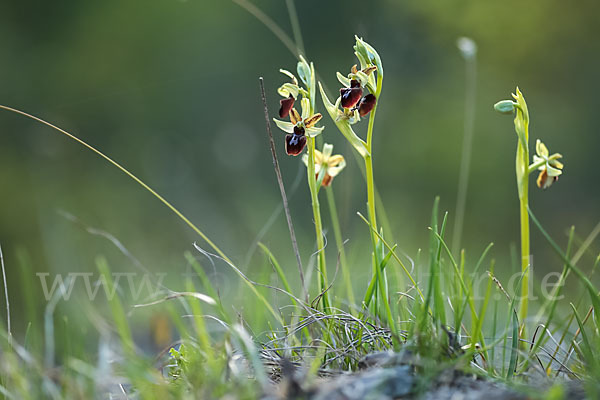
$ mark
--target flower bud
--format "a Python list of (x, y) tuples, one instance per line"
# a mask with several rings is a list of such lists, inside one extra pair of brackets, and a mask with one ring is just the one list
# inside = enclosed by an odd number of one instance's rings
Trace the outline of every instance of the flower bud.
[(513, 101), (509, 100), (498, 101), (494, 106), (494, 109), (499, 112), (505, 114), (510, 114), (515, 110), (515, 106), (518, 104)]

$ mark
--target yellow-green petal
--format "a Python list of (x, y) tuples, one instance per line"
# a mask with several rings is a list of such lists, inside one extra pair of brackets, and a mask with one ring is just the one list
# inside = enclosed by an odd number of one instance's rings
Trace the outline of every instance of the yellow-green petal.
[(294, 127), (295, 125), (289, 122), (285, 121), (283, 121), (273, 118), (273, 120), (277, 126), (278, 128), (287, 133), (293, 133), (294, 131)]

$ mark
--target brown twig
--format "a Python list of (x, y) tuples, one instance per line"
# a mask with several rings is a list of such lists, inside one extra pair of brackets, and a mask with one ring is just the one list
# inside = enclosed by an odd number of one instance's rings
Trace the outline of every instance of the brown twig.
[(289, 209), (287, 197), (276, 153), (275, 144), (273, 138), (266, 97), (264, 86), (264, 81), (261, 76), (259, 79), (260, 84), (261, 96), (263, 104), (265, 117), (266, 127), (268, 135), (273, 162), (273, 164), (277, 178), (282, 198), (284, 209), (292, 243), (293, 249), (295, 253), (302, 287), (307, 304), (309, 301), (309, 295), (305, 284), (303, 268), (296, 237)]

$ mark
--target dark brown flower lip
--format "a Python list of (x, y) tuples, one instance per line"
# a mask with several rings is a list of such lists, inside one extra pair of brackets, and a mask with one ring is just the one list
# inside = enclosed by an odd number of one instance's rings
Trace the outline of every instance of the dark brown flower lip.
[(287, 118), (289, 114), (290, 111), (294, 105), (295, 100), (293, 96), (290, 94), (288, 98), (281, 99), (280, 102), (279, 117), (282, 118)]
[(358, 106), (359, 113), (361, 117), (365, 116), (375, 107), (376, 103), (376, 97), (372, 94), (368, 94), (360, 100), (360, 102)]
[(285, 147), (287, 155), (298, 156), (302, 151), (306, 145), (307, 140), (305, 135), (303, 133), (301, 134), (291, 133), (293, 134), (287, 134), (285, 138)]
[[(545, 190), (554, 182), (558, 180), (558, 176), (556, 176), (552, 177), (548, 176), (547, 172), (544, 168), (544, 170), (540, 172), (536, 181), (538, 187), (544, 190)], [(551, 179), (551, 182), (546, 182)]]
[(362, 97), (362, 88), (358, 87), (352, 87), (350, 88), (341, 88), (340, 91), (341, 100), (341, 104), (343, 108), (351, 108), (355, 106)]

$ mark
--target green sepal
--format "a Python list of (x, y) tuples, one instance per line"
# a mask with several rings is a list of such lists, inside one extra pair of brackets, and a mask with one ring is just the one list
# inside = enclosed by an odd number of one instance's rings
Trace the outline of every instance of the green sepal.
[(339, 72), (337, 72), (336, 75), (338, 80), (342, 85), (346, 87), (350, 87), (350, 79)]
[(290, 122), (278, 120), (278, 119), (273, 118), (273, 120), (277, 126), (278, 128), (287, 133), (293, 133), (294, 131), (294, 127), (295, 125)]
[(281, 96), (286, 98), (290, 96), (290, 94), (295, 98), (293, 99), (297, 99), (299, 94), (299, 88), (298, 86), (293, 84), (294, 83), (285, 83), (280, 87), (278, 88), (278, 92)]
[[(380, 56), (374, 48), (362, 39), (355, 35), (356, 43), (354, 47), (356, 53), (360, 61), (362, 58), (370, 64), (377, 66), (377, 73), (381, 76), (383, 76), (383, 68)], [(365, 69), (364, 65), (361, 69)], [(362, 60), (361, 63), (362, 66)]]
[(303, 83), (308, 88), (310, 87), (310, 83), (311, 69), (308, 63), (305, 58), (301, 55), (300, 60), (297, 65), (297, 69), (298, 75)]

